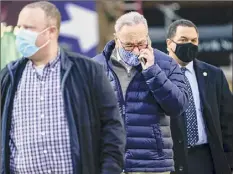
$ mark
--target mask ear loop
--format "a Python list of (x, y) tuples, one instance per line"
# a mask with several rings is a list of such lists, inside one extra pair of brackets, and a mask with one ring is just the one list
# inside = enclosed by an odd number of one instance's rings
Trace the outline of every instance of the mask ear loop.
[[(174, 51), (170, 48), (169, 50), (167, 47), (167, 51), (171, 50), (175, 55), (175, 51)], [(176, 48), (177, 47), (177, 43), (171, 39), (170, 39), (172, 42), (176, 44)]]
[[(47, 30), (52, 27), (57, 27), (55, 26), (51, 26), (49, 27), (48, 27), (39, 33), (37, 37), (41, 34)], [(46, 43), (39, 47), (39, 49), (40, 49), (46, 46), (51, 40), (50, 38)]]
[(48, 46), (48, 44), (51, 40), (50, 38), (46, 43), (39, 47), (39, 49), (40, 49), (46, 46), (47, 44)]
[[(46, 46), (51, 40), (50, 38), (48, 41), (38, 48), (40, 49)], [(46, 31), (51, 27), (47, 27), (47, 28), (40, 32), (37, 37), (38, 39), (38, 36), (42, 34), (42, 33)]]

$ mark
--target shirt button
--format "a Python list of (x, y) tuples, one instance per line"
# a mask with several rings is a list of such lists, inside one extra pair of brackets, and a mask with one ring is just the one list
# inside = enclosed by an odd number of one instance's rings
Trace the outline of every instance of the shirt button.
[(183, 171), (183, 166), (180, 166), (179, 169), (179, 171)]
[(44, 150), (44, 153), (47, 154), (47, 150)]
[(44, 99), (43, 95), (42, 97), (41, 95), (40, 100), (43, 101)]
[(44, 118), (44, 114), (41, 114), (41, 118)]
[(45, 134), (45, 132), (41, 132), (41, 135), (44, 136)]

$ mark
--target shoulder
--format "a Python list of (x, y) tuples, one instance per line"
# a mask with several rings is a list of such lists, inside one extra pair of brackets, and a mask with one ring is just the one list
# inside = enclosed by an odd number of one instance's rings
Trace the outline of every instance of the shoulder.
[(97, 62), (102, 63), (105, 59), (105, 55), (104, 57), (103, 53), (99, 53), (101, 54), (98, 54), (94, 57), (91, 59)]
[(204, 71), (208, 72), (208, 82), (212, 84), (223, 85), (221, 84), (226, 84), (227, 82), (226, 76), (225, 75), (222, 69), (218, 67), (214, 66), (199, 60), (195, 60), (196, 65), (195, 68), (199, 68), (202, 71)]
[(199, 68), (197, 67), (202, 67), (200, 68), (205, 69), (212, 73), (217, 74), (222, 74), (223, 72), (221, 68), (215, 66), (199, 60), (195, 60), (195, 61), (197, 65), (196, 67)]
[(2, 84), (4, 80), (8, 75), (9, 74), (6, 66), (5, 68), (3, 68), (0, 72), (0, 78), (1, 84)]
[(154, 49), (154, 55), (157, 60), (162, 61), (166, 61), (171, 62), (172, 58), (167, 54), (157, 49)]
[(178, 65), (173, 58), (172, 58), (167, 54), (157, 49), (154, 49), (154, 55), (156, 64), (157, 63), (161, 69), (165, 70), (169, 70), (169, 71), (174, 69), (174, 67), (178, 66)]
[(8, 71), (7, 66), (3, 68), (0, 72), (0, 79), (1, 79), (8, 74)]
[(85, 73), (92, 74), (90, 75), (95, 75), (95, 73), (100, 72), (103, 67), (102, 65), (88, 57), (77, 53), (71, 52), (66, 52), (66, 58), (68, 58), (79, 71), (83, 71)]
[(19, 58), (19, 59), (12, 61), (5, 66), (0, 72), (0, 76), (1, 84), (3, 80), (4, 82), (6, 78), (9, 77), (10, 73), (9, 74), (9, 69), (13, 70), (14, 69), (15, 69), (22, 64), (23, 61), (24, 63), (25, 59), (26, 58)]

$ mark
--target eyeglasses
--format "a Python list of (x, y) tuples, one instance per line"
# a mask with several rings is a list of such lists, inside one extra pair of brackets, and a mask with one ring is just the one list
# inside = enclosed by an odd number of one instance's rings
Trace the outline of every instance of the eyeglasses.
[(118, 38), (117, 38), (120, 42), (124, 50), (132, 52), (136, 47), (140, 50), (139, 51), (143, 49), (149, 48), (148, 47), (148, 39), (145, 43), (135, 44), (127, 44), (123, 42)]

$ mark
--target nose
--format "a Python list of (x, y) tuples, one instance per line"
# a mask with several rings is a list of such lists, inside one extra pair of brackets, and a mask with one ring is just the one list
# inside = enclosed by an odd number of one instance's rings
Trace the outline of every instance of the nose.
[(140, 51), (138, 47), (136, 46), (135, 46), (132, 52), (137, 55), (141, 54), (140, 53)]

